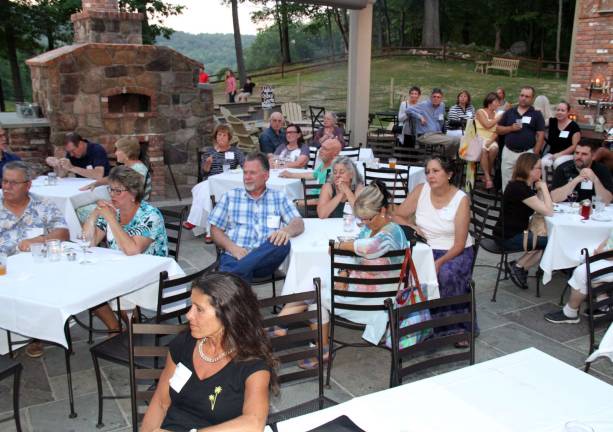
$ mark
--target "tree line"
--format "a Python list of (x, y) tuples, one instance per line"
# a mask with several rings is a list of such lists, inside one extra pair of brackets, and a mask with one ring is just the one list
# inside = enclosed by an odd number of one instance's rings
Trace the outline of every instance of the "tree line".
[[(525, 51), (522, 55), (562, 62), (567, 61), (571, 42), (575, 1), (569, 0), (377, 0), (373, 10), (373, 50), (419, 46), (432, 48), (447, 44), (472, 44), (490, 49), (502, 54), (518, 41), (524, 42)], [(240, 81), (244, 82), (246, 71), (281, 64), (289, 64), (311, 58), (327, 56), (332, 57), (347, 52), (349, 35), (349, 14), (346, 9), (300, 3), (288, 0), (216, 0), (231, 8), (233, 13), (233, 54), (227, 49), (228, 37), (223, 37), (219, 40), (207, 39), (206, 43), (218, 47), (227, 46), (222, 50), (211, 50), (210, 46), (190, 47), (186, 41), (192, 38), (179, 33), (170, 43), (165, 41), (174, 31), (163, 25), (162, 18), (183, 13), (183, 7), (158, 0), (118, 0), (122, 10), (142, 12), (146, 18), (143, 22), (143, 43), (159, 43), (169, 45), (192, 57), (210, 64), (209, 71), (216, 74), (227, 56), (233, 55), (235, 62), (226, 61), (227, 66), (236, 66)], [(0, 0), (0, 110), (5, 110), (4, 99), (22, 101), (29, 93), (28, 72), (22, 61), (27, 58), (71, 42), (73, 37), (70, 16), (81, 8), (81, 0)], [(241, 36), (238, 18), (238, 7), (246, 2), (258, 5), (258, 10), (250, 17), (254, 22), (267, 24), (267, 28), (252, 39)], [(212, 60), (197, 55), (198, 48), (209, 53), (215, 51), (221, 54)]]

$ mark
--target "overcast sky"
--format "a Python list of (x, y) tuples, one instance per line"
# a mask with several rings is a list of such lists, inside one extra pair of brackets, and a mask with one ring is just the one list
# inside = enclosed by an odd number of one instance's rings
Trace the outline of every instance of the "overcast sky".
[[(233, 33), (233, 28), (231, 6), (222, 5), (220, 0), (167, 0), (171, 3), (184, 5), (185, 9), (182, 15), (171, 17), (165, 20), (165, 24), (173, 29), (195, 34), (202, 33)], [(257, 31), (256, 25), (250, 21), (250, 14), (256, 10), (256, 6), (250, 3), (242, 3), (238, 7), (241, 34), (248, 34), (255, 35)]]

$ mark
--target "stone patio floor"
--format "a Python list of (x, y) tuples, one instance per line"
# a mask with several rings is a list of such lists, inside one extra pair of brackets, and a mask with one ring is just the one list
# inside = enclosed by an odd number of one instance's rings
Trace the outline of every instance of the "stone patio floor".
[[(481, 266), (497, 263), (497, 257), (480, 252), (475, 271), (477, 307), (477, 317), (481, 332), (476, 341), (476, 361), (481, 362), (530, 347), (535, 347), (577, 368), (581, 368), (587, 355), (588, 343), (588, 329), (586, 319), (578, 325), (554, 325), (543, 320), (543, 313), (556, 309), (565, 281), (565, 274), (555, 273), (552, 281), (542, 289), (540, 298), (535, 297), (535, 278), (529, 278), (530, 290), (522, 291), (515, 287), (510, 280), (500, 282), (497, 302), (490, 301), (496, 278), (496, 269)], [(43, 358), (30, 359), (21, 350), (16, 358), (25, 366), (21, 385), (20, 412), (23, 429), (27, 431), (55, 432), (60, 431), (130, 431), (130, 399), (104, 400), (104, 428), (96, 429), (97, 409), (96, 385), (86, 332), (73, 326), (74, 354), (71, 360), (77, 418), (68, 419), (69, 410), (63, 349), (47, 345)], [(347, 348), (339, 352), (334, 363), (331, 388), (325, 394), (340, 402), (388, 387), (390, 352), (375, 348), (363, 349)], [(212, 245), (206, 245), (201, 237), (196, 238), (189, 232), (184, 232), (180, 263), (187, 274), (212, 263), (216, 254)], [(271, 401), (273, 409), (281, 409), (313, 398), (317, 391), (316, 381), (308, 381), (282, 387), (281, 395)], [(128, 368), (103, 362), (102, 371), (105, 394), (129, 395)], [(12, 414), (12, 379), (0, 381), (0, 419)], [(593, 364), (590, 374), (613, 385), (613, 364), (607, 360), (601, 360)], [(14, 421), (0, 422), (0, 432), (15, 432)], [(450, 369), (441, 368), (434, 372), (422, 373), (412, 379), (418, 380)], [(270, 295), (269, 287), (258, 287), (258, 296)], [(604, 328), (597, 333), (602, 335)]]

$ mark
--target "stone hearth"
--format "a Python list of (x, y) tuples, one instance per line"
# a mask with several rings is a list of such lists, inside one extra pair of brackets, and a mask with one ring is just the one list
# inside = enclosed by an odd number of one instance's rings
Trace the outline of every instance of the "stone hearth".
[[(197, 88), (196, 73), (201, 64), (167, 47), (140, 44), (142, 15), (118, 11), (117, 0), (88, 0), (83, 2), (83, 11), (71, 16), (75, 27), (75, 44), (49, 51), (27, 61), (31, 71), (34, 102), (38, 102), (50, 124), (50, 142), (60, 154), (64, 133), (74, 130), (91, 141), (100, 142), (110, 154), (118, 137), (135, 136), (143, 143), (148, 143), (148, 154), (153, 170), (153, 198), (164, 195), (165, 182), (164, 151), (169, 145), (186, 155), (186, 159), (194, 160), (197, 149), (208, 143), (213, 127), (213, 96), (211, 90)], [(172, 167), (179, 184), (195, 182), (196, 167), (187, 164)]]

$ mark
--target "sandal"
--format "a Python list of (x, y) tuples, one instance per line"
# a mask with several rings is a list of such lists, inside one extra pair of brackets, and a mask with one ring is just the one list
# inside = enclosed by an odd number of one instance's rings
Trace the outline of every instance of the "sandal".
[[(305, 370), (313, 369), (317, 368), (319, 365), (319, 363), (316, 357), (311, 357), (302, 360), (298, 362), (297, 366), (302, 369), (307, 369)], [(323, 363), (327, 363), (329, 360), (329, 347), (325, 347), (323, 350)]]
[(287, 334), (287, 329), (285, 329), (279, 326), (275, 325), (266, 329), (268, 337), (270, 338), (286, 336)]
[(492, 180), (489, 180), (485, 182), (485, 189), (488, 190), (492, 189), (494, 188), (494, 184)]
[(454, 347), (460, 349), (470, 348), (469, 347), (469, 341), (465, 340), (463, 341), (459, 341), (454, 344)]
[(38, 341), (33, 341), (35, 342), (32, 342), (26, 347), (25, 352), (28, 357), (33, 358), (38, 358), (44, 355), (44, 350), (42, 342)]

